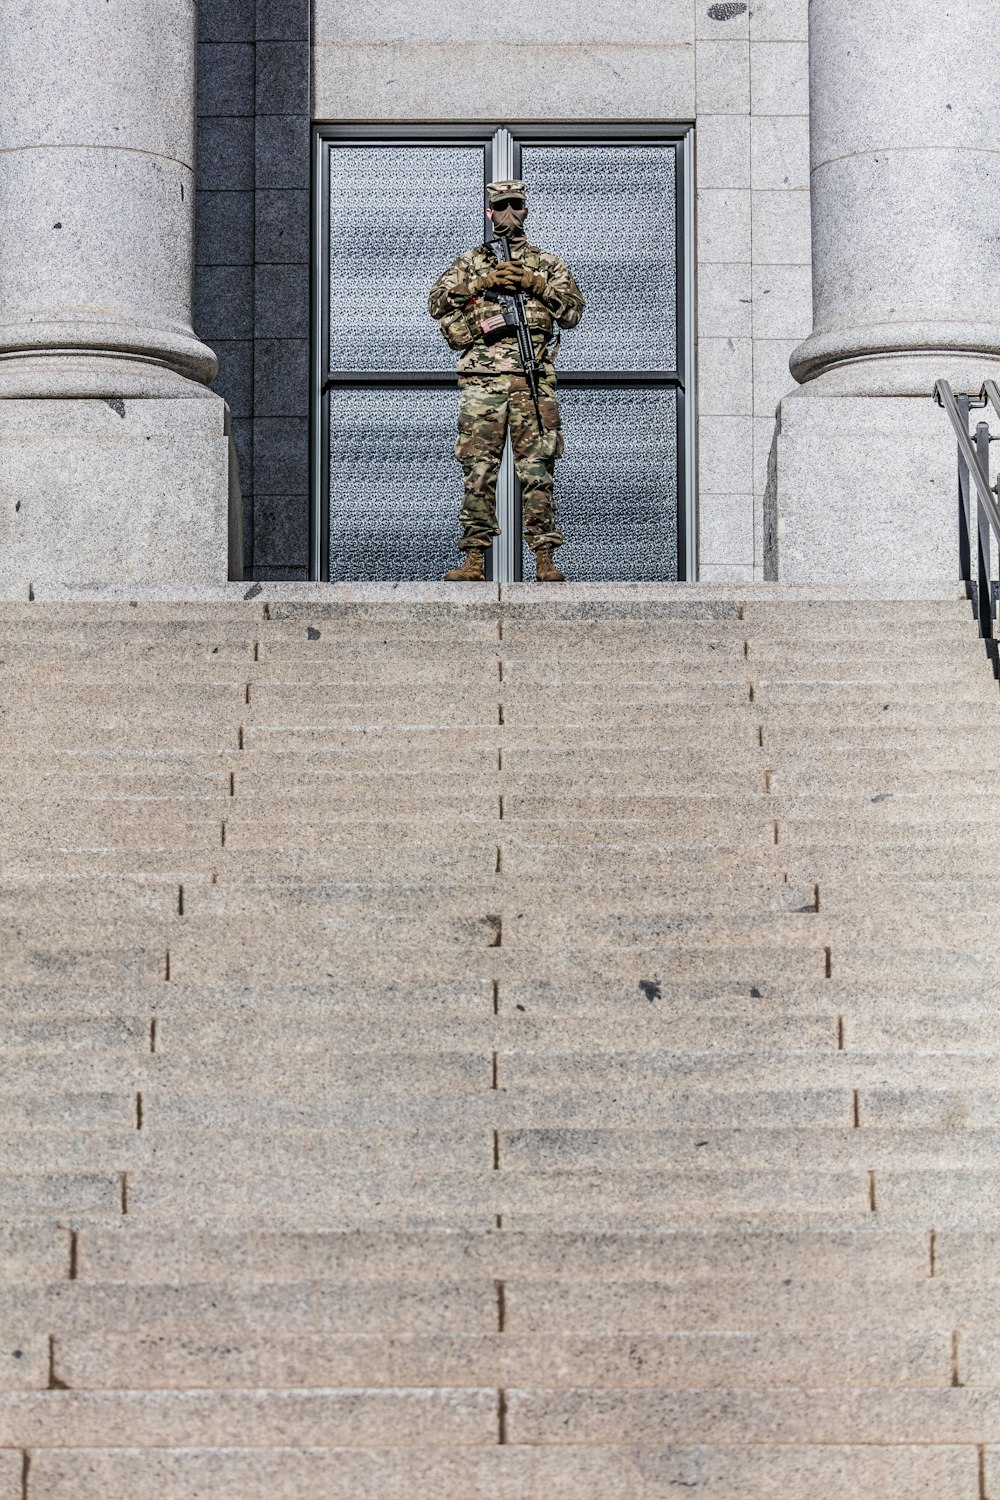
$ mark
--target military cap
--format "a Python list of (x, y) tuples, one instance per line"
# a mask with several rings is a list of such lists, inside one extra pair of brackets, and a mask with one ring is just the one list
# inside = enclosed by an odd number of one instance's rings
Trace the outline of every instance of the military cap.
[(487, 192), (491, 206), (500, 199), (508, 197), (525, 197), (525, 181), (520, 179), (496, 180), (487, 184)]

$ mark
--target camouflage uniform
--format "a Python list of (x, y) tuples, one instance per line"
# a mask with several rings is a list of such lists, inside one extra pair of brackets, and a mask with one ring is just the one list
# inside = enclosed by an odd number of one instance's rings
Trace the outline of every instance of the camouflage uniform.
[[(496, 268), (494, 252), (484, 244), (461, 254), (433, 285), (428, 306), (450, 346), (459, 352), (459, 420), (455, 452), (464, 472), (465, 490), (460, 516), (463, 530), (460, 549), (489, 548), (499, 531), (496, 514), (496, 487), (508, 424), (518, 478), (522, 484), (524, 535), (530, 549), (561, 545), (563, 538), (556, 525), (553, 492), (554, 464), (564, 450), (552, 352), (548, 348), (555, 326), (573, 328), (580, 322), (585, 302), (571, 271), (556, 257), (522, 240), (510, 239), (511, 257), (545, 278), (541, 295), (524, 294), (524, 305), (533, 345), (542, 362), (539, 374), (539, 401), (544, 431), (539, 433), (532, 397), (521, 363), (515, 334), (488, 345), (481, 334), (481, 321), (497, 313), (497, 302), (470, 293), (469, 285)], [(490, 184), (491, 189), (522, 188), (523, 183)]]

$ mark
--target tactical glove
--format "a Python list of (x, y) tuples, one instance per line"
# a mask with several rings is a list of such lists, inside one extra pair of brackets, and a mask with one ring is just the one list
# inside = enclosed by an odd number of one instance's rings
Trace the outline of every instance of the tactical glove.
[(493, 287), (495, 272), (491, 271), (484, 275), (478, 276), (472, 276), (466, 281), (457, 282), (451, 289), (449, 293), (449, 300), (455, 305), (460, 307), (475, 297), (483, 295)]
[(481, 296), (494, 289), (498, 286), (498, 276), (500, 268), (498, 268), (471, 279), (468, 285), (468, 292), (470, 297)]
[(542, 274), (532, 271), (529, 267), (513, 262), (503, 262), (493, 274), (495, 288), (503, 293), (508, 294), (523, 292), (536, 296), (542, 295), (546, 285), (546, 278)]

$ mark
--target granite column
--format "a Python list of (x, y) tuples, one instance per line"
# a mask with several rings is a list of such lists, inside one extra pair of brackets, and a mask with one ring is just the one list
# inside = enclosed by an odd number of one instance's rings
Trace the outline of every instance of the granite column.
[(230, 479), (224, 403), (206, 387), (218, 368), (214, 354), (192, 331), (196, 0), (7, 0), (0, 15), (0, 225), (0, 591), (16, 597), (35, 580), (105, 584), (165, 580), (224, 581), (228, 571)]
[(1000, 374), (1000, 242), (994, 222), (1000, 188), (1000, 112), (983, 104), (995, 97), (1000, 68), (1000, 34), (976, 0), (929, 0), (885, 7), (862, 0), (811, 0), (809, 8), (814, 332), (791, 356), (791, 373), (802, 386), (781, 404), (769, 506), (769, 557), (772, 575), (791, 580), (941, 581), (955, 578), (954, 458), (948, 428), (930, 401), (936, 379), (947, 378), (960, 390), (977, 392), (984, 378)]

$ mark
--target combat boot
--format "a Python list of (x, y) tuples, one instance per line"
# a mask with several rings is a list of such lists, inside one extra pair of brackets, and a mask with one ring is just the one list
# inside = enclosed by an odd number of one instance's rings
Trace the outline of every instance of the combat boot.
[(537, 582), (565, 582), (565, 575), (556, 565), (554, 559), (554, 547), (550, 545), (538, 547), (535, 553), (536, 573)]
[(447, 570), (443, 576), (445, 581), (473, 582), (480, 581), (485, 581), (485, 576), (483, 563), (484, 555), (483, 550), (479, 548), (469, 548), (465, 553), (463, 563), (458, 567)]

